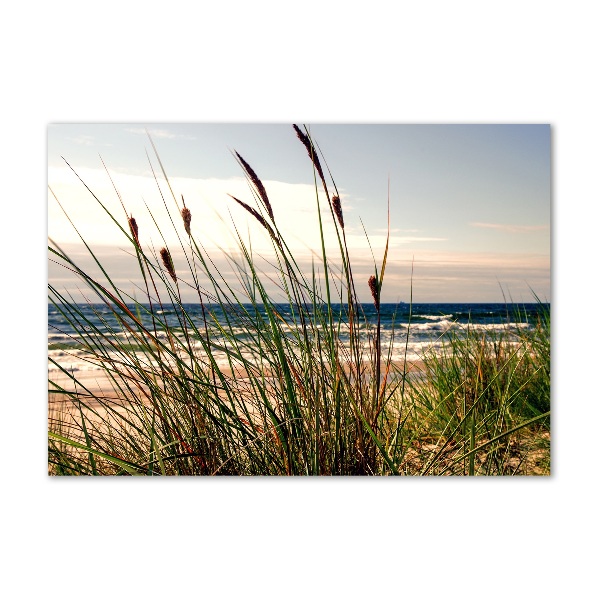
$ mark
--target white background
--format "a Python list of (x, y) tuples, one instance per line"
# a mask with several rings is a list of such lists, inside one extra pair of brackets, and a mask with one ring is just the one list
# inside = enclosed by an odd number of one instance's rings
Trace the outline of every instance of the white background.
[[(2, 587), (6, 598), (386, 598), (589, 598), (598, 590), (592, 571), (597, 561), (598, 529), (596, 482), (598, 405), (596, 342), (598, 231), (598, 161), (597, 24), (589, 2), (383, 2), (355, 3), (316, 2), (128, 3), (13, 2), (3, 9), (1, 166), (2, 170), (2, 435)], [(553, 476), (542, 479), (400, 479), (396, 480), (304, 479), (71, 480), (46, 476), (46, 129), (48, 122), (93, 122), (213, 121), (264, 122), (551, 123), (553, 130)]]

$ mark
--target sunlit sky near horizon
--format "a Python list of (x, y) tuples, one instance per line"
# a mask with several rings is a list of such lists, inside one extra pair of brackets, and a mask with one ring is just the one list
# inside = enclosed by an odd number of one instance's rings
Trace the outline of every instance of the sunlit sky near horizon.
[[(389, 302), (409, 299), (411, 264), (414, 258), (413, 298), (415, 302), (472, 302), (503, 301), (503, 292), (519, 303), (533, 300), (530, 288), (543, 299), (550, 300), (551, 131), (549, 125), (340, 125), (314, 124), (309, 127), (333, 175), (341, 197), (351, 255), (362, 278), (372, 273), (372, 258), (362, 225), (369, 237), (377, 263), (381, 264), (387, 228), (388, 179), (390, 212), (390, 250), (382, 300)], [(232, 194), (254, 206), (254, 200), (232, 150), (237, 150), (262, 178), (272, 203), (276, 219), (298, 257), (310, 261), (311, 251), (320, 248), (312, 165), (290, 124), (153, 124), (53, 124), (48, 127), (48, 184), (85, 238), (113, 259), (127, 245), (124, 238), (61, 157), (65, 159), (125, 226), (125, 216), (102, 164), (101, 156), (127, 208), (149, 243), (162, 244), (144, 202), (161, 223), (162, 200), (153, 179), (146, 151), (158, 175), (163, 192), (167, 191), (145, 129), (149, 130), (177, 198), (183, 194), (192, 214), (192, 229), (213, 252), (234, 245), (232, 220), (251, 234), (253, 246), (268, 255), (270, 246), (260, 229), (226, 194)], [(48, 199), (48, 234), (53, 240), (72, 249), (79, 239), (50, 193)], [(329, 212), (323, 214), (327, 238), (335, 248), (335, 236)], [(130, 274), (116, 259), (110, 265), (121, 274), (125, 287)], [(61, 273), (51, 265), (48, 277), (60, 285)], [(176, 242), (175, 234), (165, 233), (168, 243)], [(362, 297), (368, 298), (366, 285)]]

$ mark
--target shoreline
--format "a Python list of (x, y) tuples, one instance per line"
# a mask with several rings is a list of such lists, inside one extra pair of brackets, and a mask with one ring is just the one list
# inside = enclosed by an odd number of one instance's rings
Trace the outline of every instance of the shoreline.
[[(92, 391), (97, 391), (112, 390), (111, 380), (104, 369), (80, 369), (73, 372), (73, 376), (76, 381), (84, 385)], [(73, 389), (74, 383), (73, 379), (62, 371), (55, 369), (48, 371), (48, 394), (58, 393), (50, 388), (50, 380), (64, 388), (68, 391), (76, 391)], [(405, 361), (390, 361), (390, 369), (397, 373), (401, 373), (405, 363), (407, 365), (406, 372), (408, 375), (412, 372), (422, 372), (424, 364), (423, 360), (409, 360)], [(234, 373), (230, 366), (220, 367), (221, 373), (227, 378), (234, 377), (239, 380), (249, 379), (248, 372), (240, 370)], [(382, 375), (385, 373), (386, 363), (382, 362)], [(345, 369), (347, 373), (349, 369)]]

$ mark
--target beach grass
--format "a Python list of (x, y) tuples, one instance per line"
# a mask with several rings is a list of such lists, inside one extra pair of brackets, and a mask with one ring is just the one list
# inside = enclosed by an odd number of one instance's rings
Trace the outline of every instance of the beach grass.
[[(546, 475), (550, 473), (550, 311), (539, 301), (541, 318), (514, 332), (450, 331), (416, 363), (393, 361), (381, 343), (380, 299), (385, 280), (388, 245), (368, 281), (356, 281), (346, 237), (343, 207), (337, 187), (307, 129), (294, 126), (294, 132), (305, 148), (312, 168), (321, 244), (315, 252), (319, 260), (308, 274), (300, 267), (281, 232), (266, 189), (256, 172), (240, 154), (234, 153), (254, 195), (252, 204), (232, 196), (270, 240), (276, 276), (265, 273), (263, 261), (233, 223), (239, 253), (227, 256), (234, 278), (223, 275), (195, 232), (193, 216), (183, 197), (175, 195), (156, 150), (155, 155), (162, 174), (168, 222), (154, 222), (160, 232), (172, 227), (178, 235), (179, 246), (154, 248), (122, 201), (123, 214), (114, 215), (82, 180), (87, 192), (112, 219), (137, 262), (141, 284), (135, 296), (118, 286), (84, 238), (80, 238), (102, 275), (93, 278), (50, 239), (49, 258), (77, 278), (90, 301), (86, 307), (49, 282), (49, 303), (76, 333), (69, 342), (50, 346), (67, 354), (76, 350), (101, 376), (101, 386), (50, 357), (48, 458), (50, 475)], [(203, 314), (201, 323), (182, 300), (182, 290), (193, 289)], [(358, 298), (369, 291), (377, 319), (369, 321)], [(323, 222), (327, 219), (336, 227), (335, 254), (325, 236)], [(276, 303), (268, 289), (275, 283), (279, 296)]]

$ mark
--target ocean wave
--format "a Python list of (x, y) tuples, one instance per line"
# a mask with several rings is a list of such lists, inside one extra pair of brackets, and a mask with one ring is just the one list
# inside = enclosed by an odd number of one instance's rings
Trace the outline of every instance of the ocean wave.
[(401, 323), (400, 325), (402, 328), (409, 329), (414, 332), (415, 331), (423, 332), (436, 331), (445, 331), (451, 328), (456, 323), (445, 319), (429, 323)]

